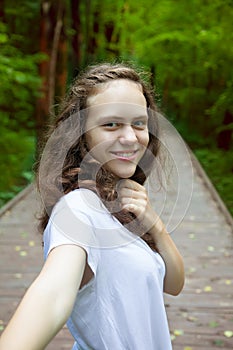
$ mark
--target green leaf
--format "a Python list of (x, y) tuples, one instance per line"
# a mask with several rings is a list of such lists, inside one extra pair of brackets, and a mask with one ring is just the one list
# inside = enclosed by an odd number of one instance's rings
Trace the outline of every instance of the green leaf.
[(229, 338), (233, 337), (233, 331), (227, 330), (225, 331), (224, 332), (224, 336), (228, 338)]
[(3, 44), (7, 42), (8, 40), (8, 35), (4, 33), (0, 33), (0, 44)]
[(219, 323), (215, 321), (211, 321), (210, 323), (209, 321), (209, 327), (211, 328), (215, 328), (219, 326)]

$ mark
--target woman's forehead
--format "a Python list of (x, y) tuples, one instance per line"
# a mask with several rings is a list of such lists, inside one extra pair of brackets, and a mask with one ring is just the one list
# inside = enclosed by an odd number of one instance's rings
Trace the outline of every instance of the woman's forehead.
[(109, 103), (118, 103), (118, 102), (135, 104), (142, 105), (142, 106), (146, 105), (146, 101), (142, 91), (142, 87), (139, 83), (126, 79), (116, 79), (99, 85), (90, 95), (87, 99), (87, 107)]

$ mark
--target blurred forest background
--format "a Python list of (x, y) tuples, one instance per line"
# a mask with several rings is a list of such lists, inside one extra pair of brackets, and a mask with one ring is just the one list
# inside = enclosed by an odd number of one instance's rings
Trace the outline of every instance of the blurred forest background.
[(80, 70), (88, 64), (108, 60), (129, 60), (149, 70), (152, 74), (152, 80), (157, 92), (157, 102), (164, 113), (179, 131), (198, 158), (231, 212), (233, 214), (232, 189), (233, 156), (232, 147), (233, 113), (232, 95), (233, 77), (233, 30), (232, 26), (233, 12), (233, 0), (114, 0), (0, 0), (0, 83), (1, 87), (0, 100), (0, 147), (1, 151), (0, 168), (0, 205), (2, 205), (33, 180), (33, 165), (43, 133), (44, 127), (60, 98), (65, 94), (67, 86)]

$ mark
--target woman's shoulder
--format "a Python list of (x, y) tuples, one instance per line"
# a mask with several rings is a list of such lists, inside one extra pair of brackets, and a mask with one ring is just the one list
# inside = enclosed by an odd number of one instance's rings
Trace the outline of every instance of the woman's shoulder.
[(70, 201), (79, 199), (81, 200), (87, 198), (95, 198), (100, 200), (97, 194), (92, 190), (85, 188), (78, 188), (76, 189), (71, 191), (63, 196), (62, 198), (66, 200), (70, 200)]
[(101, 206), (102, 208), (102, 203), (99, 197), (94, 191), (84, 188), (79, 188), (81, 189), (76, 189), (62, 196), (55, 206), (54, 211), (57, 212), (65, 208), (70, 208), (87, 214), (91, 211), (100, 209)]
[(62, 196), (53, 209), (44, 233), (44, 237), (45, 257), (47, 257), (49, 251), (55, 247), (65, 244), (75, 244), (85, 248), (83, 249), (88, 250), (86, 247), (92, 246), (96, 246), (96, 239), (92, 217), (93, 217), (93, 212), (91, 211), (89, 199), (92, 199), (92, 203), (98, 200), (98, 196), (92, 191), (84, 189), (78, 189)]

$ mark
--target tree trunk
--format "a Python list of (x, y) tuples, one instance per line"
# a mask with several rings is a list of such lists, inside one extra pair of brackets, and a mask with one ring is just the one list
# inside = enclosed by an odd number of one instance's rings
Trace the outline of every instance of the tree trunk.
[(49, 63), (50, 51), (49, 44), (49, 40), (51, 36), (50, 31), (50, 18), (49, 14), (51, 5), (51, 2), (46, 1), (42, 1), (41, 6), (40, 32), (39, 45), (40, 43), (40, 51), (48, 57), (42, 61), (39, 65), (39, 73), (42, 80), (41, 93), (41, 97), (37, 100), (36, 113), (36, 126), (37, 146), (36, 155), (38, 158), (39, 152), (40, 154), (40, 149), (43, 143), (43, 136), (45, 124), (46, 124), (49, 112), (48, 87)]
[(81, 66), (82, 58), (81, 54), (82, 36), (81, 22), (80, 9), (80, 0), (71, 0), (71, 8), (72, 24), (72, 28), (75, 32), (75, 33), (72, 38), (72, 57), (71, 62), (72, 60), (72, 66), (71, 68), (72, 72), (72, 76), (75, 76), (78, 72)]
[(4, 0), (0, 0), (0, 18), (1, 22), (6, 23), (5, 12)]
[(53, 110), (55, 89), (55, 82), (57, 61), (59, 42), (62, 30), (64, 11), (64, 1), (62, 0), (57, 1), (53, 0), (42, 0), (41, 5), (40, 35), (40, 51), (48, 57), (42, 61), (39, 66), (39, 72), (42, 79), (41, 96), (37, 101), (36, 116), (37, 154), (38, 155), (44, 140), (44, 132), (48, 123), (49, 116)]
[(86, 54), (86, 60), (85, 64), (89, 64), (96, 60), (96, 53), (98, 46), (97, 42), (96, 37), (99, 32), (99, 20), (100, 22), (99, 15), (99, 11), (100, 5), (96, 6), (96, 8), (93, 13), (93, 16), (91, 16), (93, 10), (91, 6), (91, 0), (87, 0), (85, 4), (86, 4), (86, 41), (87, 45)]
[[(226, 127), (226, 130), (223, 130), (218, 134), (217, 141), (218, 148), (225, 150), (230, 150), (231, 146), (232, 138), (232, 129), (227, 129)], [(227, 127), (228, 126), (233, 123), (233, 117), (232, 113), (228, 110), (226, 110), (225, 113), (223, 123), (223, 125)]]
[(51, 52), (50, 61), (49, 73), (48, 82), (49, 89), (48, 92), (48, 99), (49, 109), (51, 113), (53, 109), (53, 108), (55, 92), (56, 70), (58, 53), (58, 50), (60, 38), (63, 24), (64, 10), (64, 2), (63, 0), (59, 0), (58, 2), (57, 0), (56, 22), (53, 37)]
[[(64, 6), (63, 11), (63, 18), (61, 30), (60, 37), (58, 45), (57, 60), (56, 79), (55, 92), (56, 96), (54, 97), (55, 102), (60, 102), (60, 99), (60, 98), (64, 96), (66, 92), (67, 76), (68, 76), (67, 69), (68, 69), (67, 64), (68, 60), (67, 47), (67, 38), (65, 29), (66, 27), (66, 10)], [(58, 95), (59, 100), (57, 101), (56, 95), (57, 97)]]

